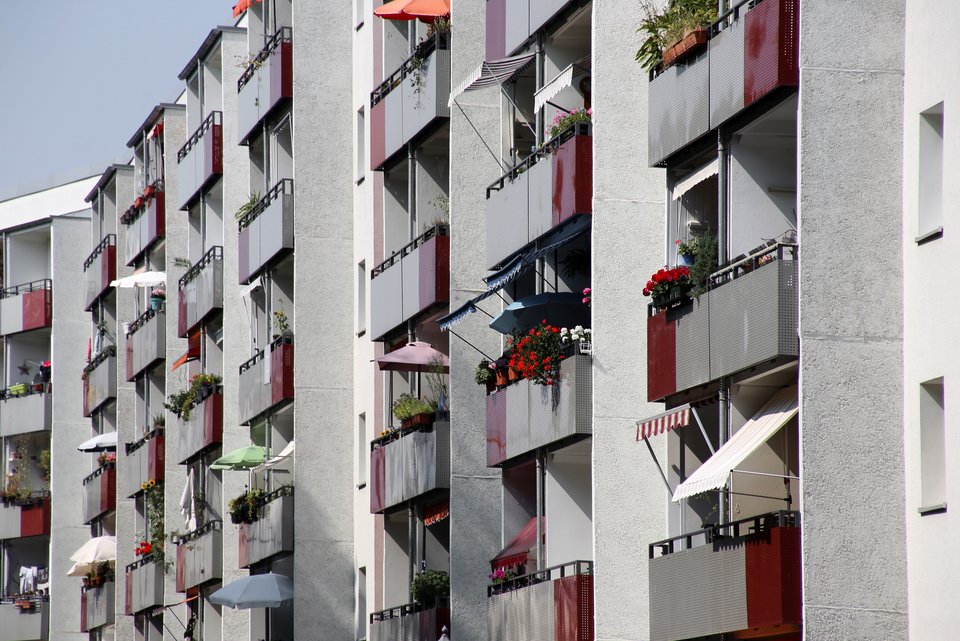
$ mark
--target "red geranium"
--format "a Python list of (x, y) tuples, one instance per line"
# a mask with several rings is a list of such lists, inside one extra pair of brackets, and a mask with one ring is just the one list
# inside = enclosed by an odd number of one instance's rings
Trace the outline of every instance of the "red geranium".
[(663, 268), (651, 276), (651, 278), (646, 284), (642, 292), (644, 296), (651, 296), (656, 297), (669, 294), (671, 288), (675, 287), (679, 287), (687, 291), (692, 288), (694, 284), (687, 267), (682, 266), (671, 269)]
[(517, 335), (509, 339), (509, 344), (513, 351), (509, 360), (509, 367), (523, 378), (531, 380), (536, 384), (550, 386), (558, 381), (560, 364), (564, 357), (562, 353), (562, 344), (559, 329), (548, 324), (543, 320), (540, 326), (532, 329), (525, 335)]

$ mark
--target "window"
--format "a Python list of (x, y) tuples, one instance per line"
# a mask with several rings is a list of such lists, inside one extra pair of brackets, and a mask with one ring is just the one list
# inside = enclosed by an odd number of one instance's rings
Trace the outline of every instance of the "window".
[(356, 138), (357, 144), (356, 157), (357, 161), (356, 172), (356, 179), (358, 183), (365, 177), (366, 159), (365, 136), (365, 113), (363, 107), (357, 113), (357, 127)]
[(367, 470), (368, 442), (365, 413), (361, 413), (358, 418), (357, 435), (358, 433), (357, 462), (357, 483), (358, 489), (364, 487), (367, 481)]
[(943, 102), (920, 115), (919, 132), (919, 173), (918, 180), (919, 198), (917, 242), (919, 243), (939, 237), (942, 233), (943, 141)]
[(944, 398), (943, 377), (920, 384), (920, 420), (921, 514), (943, 511), (946, 507), (944, 412)]
[(361, 261), (358, 265), (357, 276), (357, 335), (360, 336), (364, 334), (366, 330), (366, 290), (367, 274), (365, 266), (365, 261)]

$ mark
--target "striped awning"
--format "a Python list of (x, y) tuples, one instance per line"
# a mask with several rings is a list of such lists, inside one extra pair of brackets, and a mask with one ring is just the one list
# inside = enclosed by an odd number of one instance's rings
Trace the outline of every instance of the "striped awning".
[(476, 70), (467, 76), (465, 80), (452, 91), (447, 106), (452, 106), (460, 94), (469, 91), (506, 83), (512, 81), (533, 63), (536, 54), (525, 54), (498, 60), (482, 62)]
[(437, 504), (427, 506), (424, 510), (424, 514), (423, 519), (424, 525), (429, 526), (433, 525), (449, 517), (449, 501), (444, 501)]
[(640, 441), (644, 439), (664, 433), (689, 424), (691, 412), (691, 407), (687, 404), (636, 423), (637, 427), (636, 440)]
[[(568, 66), (553, 79), (547, 83), (535, 93), (534, 98), (535, 103), (534, 110), (538, 111), (565, 90), (574, 87), (574, 81), (589, 76), (591, 72), (591, 57), (587, 56)], [(576, 94), (579, 95), (579, 89)]]

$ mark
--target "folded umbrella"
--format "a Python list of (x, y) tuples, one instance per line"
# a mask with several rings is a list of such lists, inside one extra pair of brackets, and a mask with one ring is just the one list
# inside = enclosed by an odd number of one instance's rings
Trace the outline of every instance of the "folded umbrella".
[(78, 446), (78, 450), (82, 452), (100, 452), (110, 450), (116, 450), (117, 446), (117, 432), (113, 431), (98, 435), (84, 442)]
[(266, 458), (266, 451), (264, 447), (252, 445), (231, 451), (218, 459), (211, 464), (210, 468), (214, 470), (233, 470), (235, 471), (246, 470), (257, 466), (263, 464)]
[(432, 347), (429, 343), (418, 341), (413, 341), (401, 348), (377, 358), (376, 361), (381, 371), (400, 371), (419, 372), (437, 366), (442, 368), (444, 373), (449, 371), (449, 359), (446, 355)]
[(270, 572), (265, 574), (251, 575), (232, 582), (213, 593), (209, 598), (211, 603), (237, 609), (266, 608), (278, 607), (284, 603), (293, 599), (294, 593), (292, 580), (288, 577)]
[(590, 308), (584, 304), (582, 294), (571, 292), (561, 292), (559, 293), (545, 293), (524, 297), (508, 305), (501, 314), (488, 324), (491, 328), (503, 334), (509, 334), (515, 330), (525, 333), (545, 321), (552, 326), (561, 327), (590, 326)]

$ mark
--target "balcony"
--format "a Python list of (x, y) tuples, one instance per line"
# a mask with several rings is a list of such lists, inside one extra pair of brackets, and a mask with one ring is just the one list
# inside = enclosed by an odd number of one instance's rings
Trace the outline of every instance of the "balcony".
[(52, 326), (52, 279), (44, 279), (7, 288), (0, 292), (0, 334), (6, 335)]
[(648, 141), (649, 162), (653, 165), (661, 164), (674, 152), (705, 135), (778, 89), (797, 87), (798, 81), (799, 0), (764, 0), (760, 2), (740, 2), (709, 30), (708, 46), (704, 52), (688, 60), (679, 62), (651, 76), (649, 84)]
[(788, 244), (778, 244), (755, 253), (712, 278), (716, 284), (698, 299), (665, 311), (652, 311), (647, 324), (648, 356), (648, 400), (655, 401), (768, 362), (795, 359), (799, 353), (798, 324), (798, 246)]
[(294, 246), (293, 228), (294, 220), (294, 204), (293, 181), (289, 179), (279, 181), (239, 222), (239, 279), (241, 284), (247, 284), (262, 271), (290, 252)]
[(192, 408), (188, 420), (177, 426), (178, 442), (178, 464), (185, 464), (207, 449), (221, 443), (223, 431), (223, 393), (219, 389), (202, 400)]
[(371, 302), (370, 321), (372, 337), (377, 340), (421, 313), (438, 304), (447, 305), (449, 298), (449, 233), (446, 225), (437, 225), (395, 252), (390, 257), (371, 271)]
[(125, 455), (120, 460), (124, 470), (123, 478), (123, 485), (120, 489), (121, 496), (129, 498), (139, 494), (143, 489), (143, 485), (152, 480), (160, 482), (164, 479), (165, 443), (164, 430), (155, 429), (141, 439), (132, 443), (128, 443), (124, 445)]
[(116, 279), (116, 234), (107, 234), (84, 262), (84, 277), (86, 286), (85, 295), (85, 311), (91, 311), (100, 297), (110, 290), (110, 283)]
[(213, 312), (222, 309), (223, 285), (223, 247), (215, 246), (209, 249), (204, 256), (179, 279), (178, 300), (178, 335), (182, 338), (187, 337), (189, 332)]
[[(0, 402), (0, 436), (7, 437), (50, 430), (52, 418), (52, 395), (44, 391), (39, 391), (33, 386), (26, 387), (22, 394), (14, 394), (8, 389)], [(46, 388), (41, 385), (41, 390)]]
[(115, 584), (113, 580), (104, 582), (101, 586), (84, 588), (81, 595), (80, 627), (82, 632), (86, 632), (115, 623)]
[(178, 152), (178, 202), (180, 210), (187, 210), (205, 189), (222, 174), (222, 112), (213, 111), (206, 118)]
[(115, 464), (109, 463), (98, 468), (83, 480), (83, 492), (84, 504), (83, 517), (84, 523), (89, 523), (104, 514), (115, 509), (116, 505), (116, 469)]
[(238, 101), (237, 110), (239, 144), (245, 144), (260, 131), (260, 123), (282, 102), (293, 97), (293, 56), (292, 27), (281, 27), (267, 42), (238, 80)]
[(370, 466), (370, 500), (372, 513), (381, 513), (421, 497), (436, 490), (450, 488), (450, 425), (448, 421), (435, 421), (431, 428), (408, 430), (399, 429), (371, 443)]
[[(33, 493), (29, 498), (22, 500), (0, 502), (0, 540), (23, 538), (50, 534), (50, 497), (49, 492)], [(0, 631), (0, 641), (2, 641), (2, 631)]]
[(46, 641), (49, 637), (49, 600), (44, 597), (33, 596), (22, 598), (5, 598), (0, 601), (0, 641)]
[(529, 244), (543, 237), (560, 224), (578, 215), (592, 213), (592, 125), (588, 123), (576, 123), (513, 168), (486, 190), (486, 262), (488, 267), (495, 268)]
[(166, 353), (165, 309), (162, 304), (158, 309), (149, 309), (142, 314), (130, 325), (126, 335), (126, 372), (128, 381), (134, 381), (139, 375), (159, 361), (165, 359)]
[(240, 397), (240, 411), (239, 416), (241, 424), (248, 424), (262, 414), (271, 412), (293, 400), (294, 394), (293, 381), (294, 345), (281, 337), (270, 344), (269, 353), (261, 351), (240, 366), (239, 373)]
[(146, 610), (163, 605), (164, 597), (164, 569), (162, 561), (157, 562), (152, 555), (147, 555), (134, 563), (127, 565), (125, 571), (125, 587), (124, 614), (129, 615), (134, 615)]
[(444, 627), (450, 628), (450, 606), (448, 598), (440, 598), (430, 604), (412, 603), (370, 614), (370, 641), (395, 641), (401, 639), (405, 641), (435, 641), (441, 637)]
[(427, 130), (438, 118), (449, 118), (450, 72), (450, 34), (438, 34), (418, 45), (416, 52), (371, 93), (370, 156), (372, 170), (378, 170), (397, 153), (405, 149), (408, 143)]
[(133, 205), (121, 216), (120, 221), (124, 226), (124, 261), (126, 265), (133, 266), (140, 257), (165, 235), (165, 195), (155, 184), (147, 187), (143, 195), (138, 197)]
[(544, 641), (593, 641), (593, 567), (590, 561), (576, 561), (569, 564), (553, 567), (488, 586), (487, 614), (488, 628), (488, 641), (516, 641), (522, 639), (538, 639)]
[(577, 354), (565, 359), (560, 366), (560, 382), (550, 387), (536, 385), (531, 380), (522, 379), (486, 396), (487, 466), (494, 466), (542, 447), (583, 437), (592, 434), (592, 355)]
[(222, 521), (211, 521), (192, 532), (179, 538), (176, 551), (176, 592), (183, 592), (207, 582), (222, 579)]
[(774, 633), (799, 635), (802, 620), (800, 515), (796, 512), (777, 512), (706, 529), (650, 544), (648, 562), (650, 630), (650, 641), (667, 641), (744, 632), (743, 636), (733, 634), (730, 638), (767, 637)]
[(83, 416), (88, 417), (109, 401), (117, 397), (117, 360), (112, 350), (103, 350), (93, 358), (84, 370), (82, 381), (84, 399), (83, 410)]
[(239, 525), (239, 568), (246, 568), (279, 554), (293, 551), (294, 527), (294, 504), (293, 487), (286, 486), (266, 496), (262, 505), (259, 509), (259, 519), (251, 523), (244, 523)]
[(533, 36), (571, 2), (570, 0), (486, 0), (486, 60), (496, 60), (511, 55)]

